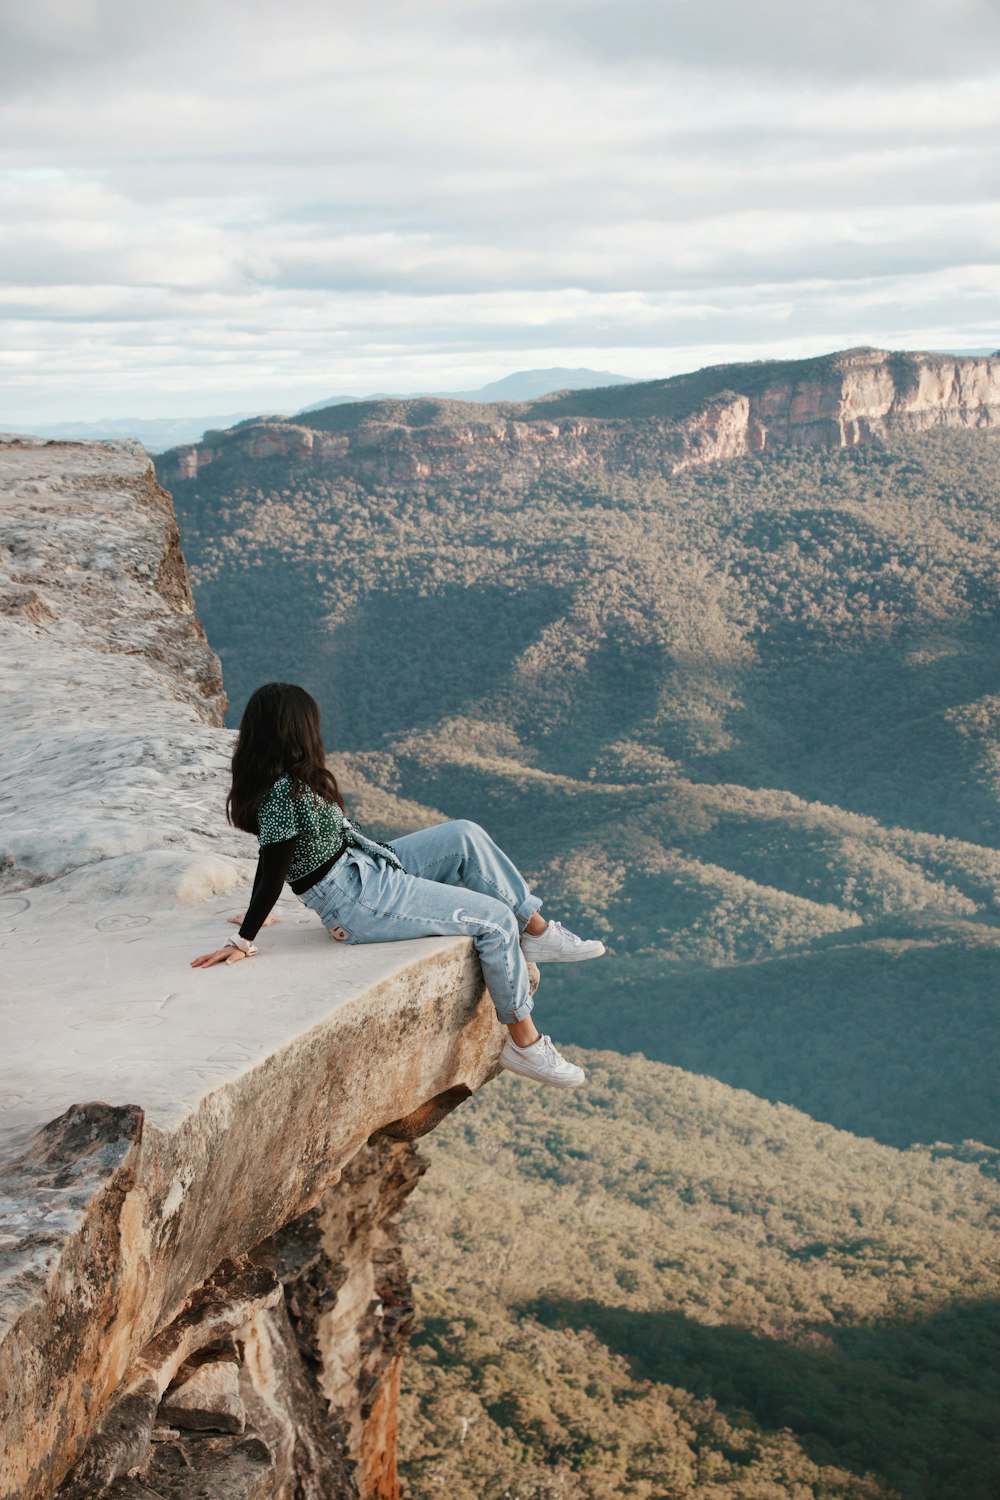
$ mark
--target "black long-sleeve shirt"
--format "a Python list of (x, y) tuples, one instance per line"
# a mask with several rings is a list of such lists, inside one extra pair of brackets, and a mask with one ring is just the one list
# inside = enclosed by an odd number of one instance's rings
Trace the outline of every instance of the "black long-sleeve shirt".
[(240, 936), (250, 941), (254, 939), (280, 896), (291, 865), (297, 839), (294, 837), (261, 846), (250, 902), (239, 930)]

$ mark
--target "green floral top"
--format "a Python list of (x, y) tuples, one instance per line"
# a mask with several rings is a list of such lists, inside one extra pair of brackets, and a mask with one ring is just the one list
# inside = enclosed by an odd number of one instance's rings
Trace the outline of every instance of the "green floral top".
[(384, 859), (397, 868), (403, 868), (391, 848), (373, 841), (358, 830), (336, 804), (327, 801), (307, 787), (299, 796), (293, 796), (291, 778), (287, 774), (275, 782), (261, 803), (258, 813), (259, 841), (261, 847), (297, 838), (287, 878), (292, 883), (311, 873), (337, 853), (343, 843)]

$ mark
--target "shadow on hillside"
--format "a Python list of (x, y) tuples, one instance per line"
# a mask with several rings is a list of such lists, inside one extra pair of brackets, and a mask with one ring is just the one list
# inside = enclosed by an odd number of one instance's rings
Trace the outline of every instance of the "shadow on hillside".
[(833, 1342), (829, 1352), (794, 1347), (732, 1325), (707, 1327), (675, 1311), (649, 1312), (602, 1306), (599, 1302), (542, 1298), (518, 1309), (550, 1327), (592, 1331), (614, 1353), (626, 1357), (636, 1378), (674, 1386), (715, 1401), (736, 1425), (790, 1431), (814, 1463), (840, 1466), (861, 1475), (871, 1471), (906, 1500), (993, 1500), (1000, 1491), (1000, 1453), (995, 1442), (1000, 1426), (1000, 1373), (994, 1357), (1000, 1333), (1000, 1304), (959, 1303), (925, 1320), (863, 1327), (820, 1327), (819, 1332)]
[(595, 760), (614, 737), (626, 739), (655, 711), (662, 689), (662, 680), (669, 666), (659, 645), (627, 643), (610, 636), (588, 652), (585, 672), (575, 679), (563, 673), (544, 674), (528, 700), (514, 705), (515, 718), (523, 741), (533, 746), (533, 764), (552, 774), (586, 780)]
[(317, 572), (331, 573), (333, 566), (282, 559), (280, 567), (254, 569), (252, 592), (244, 575), (222, 576), (197, 594), (198, 609), (211, 641), (225, 643), (221, 652), (231, 704), (229, 723), (237, 724), (248, 694), (262, 682), (283, 677), (307, 687), (320, 703), (330, 743), (342, 751), (377, 748), (387, 733), (417, 729), (463, 711), (479, 718), (488, 712), (517, 655), (563, 610), (563, 594), (551, 588), (517, 592), (504, 588), (447, 586), (430, 595), (403, 588), (361, 598), (344, 621), (331, 631), (325, 619), (330, 585), (318, 582)]
[(520, 592), (479, 583), (474, 589), (450, 585), (428, 595), (405, 589), (364, 597), (338, 629), (326, 635), (319, 621), (316, 644), (327, 680), (316, 693), (331, 721), (341, 723), (338, 748), (357, 751), (381, 744), (384, 734), (423, 728), (458, 713), (487, 718), (517, 656), (562, 612), (564, 595), (557, 589), (537, 588)]
[(248, 697), (262, 683), (283, 680), (300, 684), (320, 702), (329, 739), (334, 742), (345, 716), (328, 660), (329, 638), (323, 622), (316, 563), (283, 559), (280, 567), (259, 566), (245, 573), (225, 573), (209, 586), (195, 586), (197, 610), (209, 640), (220, 654), (229, 706), (225, 722), (232, 727), (238, 727)]
[(850, 935), (809, 952), (730, 966), (632, 961), (625, 954), (606, 971), (545, 974), (546, 1020), (563, 1041), (644, 1055), (793, 1106), (822, 1121), (902, 1149), (917, 1143), (976, 1141), (999, 1147), (995, 1005), (1000, 951), (994, 944), (958, 941), (852, 942)]
[(758, 664), (747, 673), (742, 694), (747, 707), (728, 718), (735, 748), (697, 770), (714, 781), (736, 781), (752, 787), (780, 787), (810, 801), (821, 801), (898, 825), (991, 845), (1000, 839), (1000, 816), (995, 793), (980, 774), (981, 743), (962, 735), (946, 717), (948, 710), (1000, 690), (995, 621), (978, 619), (966, 626), (949, 623), (946, 640), (929, 634), (853, 650), (821, 646), (803, 633), (775, 627), (757, 643)]

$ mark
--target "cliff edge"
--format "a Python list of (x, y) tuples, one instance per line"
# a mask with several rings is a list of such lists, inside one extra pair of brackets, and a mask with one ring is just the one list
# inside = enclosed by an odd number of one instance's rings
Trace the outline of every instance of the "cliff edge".
[(528, 485), (542, 473), (573, 477), (601, 467), (621, 473), (675, 473), (691, 467), (792, 446), (847, 448), (937, 428), (991, 428), (1000, 424), (1000, 357), (975, 358), (858, 348), (811, 359), (723, 365), (661, 380), (557, 393), (532, 402), (477, 404), (432, 398), (357, 402), (302, 414), (298, 418), (260, 417), (224, 431), (207, 431), (201, 443), (171, 449), (157, 459), (157, 470), (171, 485), (192, 481), (210, 464), (245, 475), (246, 468), (275, 458), (376, 484), (483, 477)]
[(55, 1494), (137, 1500), (158, 1496), (278, 1497), (395, 1496), (395, 1397), (410, 1315), (409, 1291), (392, 1217), (423, 1168), (410, 1143), (495, 1072), (501, 1036), (469, 942), (445, 939), (353, 949), (330, 943), (312, 917), (286, 896), (259, 958), (227, 969), (191, 970), (188, 959), (217, 945), (252, 873), (253, 840), (226, 828), (222, 814), (231, 737), (223, 728), (220, 670), (194, 614), (171, 504), (138, 445), (0, 443), (0, 655), (6, 709), (2, 726), (0, 928), (4, 985), (0, 1001), (0, 1498), (35, 1500)]

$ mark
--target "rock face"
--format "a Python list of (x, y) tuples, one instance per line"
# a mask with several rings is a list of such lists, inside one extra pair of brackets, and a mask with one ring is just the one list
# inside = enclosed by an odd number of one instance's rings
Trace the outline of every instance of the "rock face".
[(368, 402), (316, 412), (309, 423), (262, 418), (223, 432), (208, 432), (200, 444), (174, 449), (156, 461), (167, 484), (191, 480), (209, 463), (251, 465), (279, 457), (292, 465), (318, 466), (379, 484), (484, 475), (528, 483), (542, 470), (570, 475), (595, 465), (631, 470), (671, 471), (791, 445), (846, 447), (937, 427), (992, 427), (1000, 423), (1000, 358), (965, 358), (859, 349), (815, 360), (726, 366), (672, 379), (554, 396), (534, 402), (479, 407), (433, 400)]
[(157, 675), (160, 691), (195, 706), (200, 719), (221, 726), (225, 705), (218, 659), (208, 646), (195, 612), (171, 498), (158, 484), (141, 446), (127, 442), (103, 444), (98, 450), (79, 445), (20, 442), (2, 445), (0, 463), (3, 504), (0, 516), (0, 609), (7, 618), (45, 627), (46, 654), (39, 667), (48, 667), (56, 645), (75, 651), (82, 635), (90, 652), (141, 658)]
[(243, 1497), (395, 1496), (396, 1389), (410, 1317), (409, 1289), (391, 1216), (423, 1170), (411, 1141), (495, 1073), (501, 1036), (469, 943), (447, 939), (360, 948), (334, 944), (295, 898), (284, 898), (258, 958), (207, 971), (190, 969), (189, 958), (218, 946), (246, 892), (253, 841), (226, 828), (222, 813), (231, 736), (218, 726), (223, 702), (218, 664), (194, 618), (169, 497), (155, 485), (146, 456), (134, 446), (0, 444), (0, 664), (4, 693), (0, 795), (2, 801), (0, 1163), (0, 1497)]

